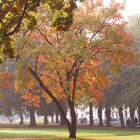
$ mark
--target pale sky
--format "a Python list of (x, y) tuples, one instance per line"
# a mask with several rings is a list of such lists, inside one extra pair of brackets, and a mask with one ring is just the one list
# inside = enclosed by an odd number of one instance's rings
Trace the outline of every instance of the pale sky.
[[(126, 0), (124, 1), (126, 1), (126, 3), (125, 10), (123, 12), (126, 17), (136, 14), (140, 14), (140, 0)], [(115, 0), (118, 2), (123, 2), (124, 0), (119, 0)], [(108, 2), (111, 0), (103, 0)]]
[(126, 0), (126, 5), (124, 13), (127, 15), (129, 15), (140, 14), (140, 0)]

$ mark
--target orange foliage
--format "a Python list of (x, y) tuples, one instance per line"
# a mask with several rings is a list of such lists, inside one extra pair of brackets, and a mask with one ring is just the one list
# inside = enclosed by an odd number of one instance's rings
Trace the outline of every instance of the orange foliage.
[(26, 92), (25, 94), (21, 96), (21, 99), (25, 100), (26, 104), (29, 106), (39, 107), (40, 105), (40, 97), (37, 95), (35, 95), (30, 92)]
[(0, 74), (1, 80), (0, 79), (1, 83), (1, 88), (8, 88), (12, 87), (12, 79), (13, 81), (12, 77), (13, 79), (11, 72), (9, 71), (4, 71), (4, 72)]
[(41, 55), (40, 55), (38, 59), (38, 62), (42, 64), (43, 64), (47, 61), (46, 60), (45, 56)]

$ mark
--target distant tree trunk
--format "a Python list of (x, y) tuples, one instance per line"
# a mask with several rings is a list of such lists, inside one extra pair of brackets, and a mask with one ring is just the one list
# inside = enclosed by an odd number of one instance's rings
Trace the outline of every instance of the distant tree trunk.
[(51, 118), (51, 122), (54, 123), (54, 115), (52, 111)]
[(89, 113), (90, 115), (89, 116), (90, 124), (88, 125), (92, 126), (94, 124), (93, 115), (93, 103), (92, 100), (89, 104)]
[(20, 107), (19, 113), (20, 119), (20, 124), (19, 122), (20, 125), (24, 124), (23, 115), (23, 113)]
[(138, 105), (138, 115), (139, 125), (140, 123), (140, 105)]
[(130, 108), (130, 113), (131, 123), (130, 124), (132, 125), (130, 125), (133, 129), (135, 127), (134, 116), (134, 109), (132, 108)]
[(45, 110), (44, 115), (44, 125), (48, 125), (48, 114)]
[(102, 115), (102, 107), (101, 105), (98, 109), (98, 114), (99, 122), (99, 126), (103, 126)]
[(66, 125), (66, 121), (64, 120), (62, 115), (60, 113), (60, 124), (61, 126), (65, 126)]
[[(64, 111), (67, 117), (67, 104), (65, 100), (61, 100), (61, 106), (62, 106)], [(67, 124), (65, 120), (63, 118), (62, 114), (60, 112), (60, 126), (66, 126)]]
[(122, 129), (123, 128), (125, 127), (124, 122), (123, 111), (123, 107), (121, 107), (123, 106), (119, 107), (119, 116)]
[(35, 112), (35, 111), (34, 107), (30, 107), (29, 112), (30, 110), (30, 127), (36, 127)]
[(56, 124), (59, 124), (59, 113), (60, 112), (56, 111)]
[(105, 112), (106, 118), (106, 126), (109, 127), (110, 127), (111, 117), (111, 109), (110, 108), (106, 108)]

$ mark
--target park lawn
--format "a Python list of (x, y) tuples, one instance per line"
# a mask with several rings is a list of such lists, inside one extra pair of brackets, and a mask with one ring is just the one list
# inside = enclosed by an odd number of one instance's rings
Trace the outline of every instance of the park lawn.
[[(33, 140), (68, 140), (67, 137), (68, 137), (68, 133), (67, 129), (61, 128), (24, 128), (0, 128), (0, 138), (26, 138), (28, 139), (33, 138)], [(140, 130), (136, 129), (132, 130), (133, 129), (109, 129), (103, 128), (105, 129), (96, 128), (92, 128), (94, 129), (78, 129), (77, 134), (77, 140), (140, 140)]]

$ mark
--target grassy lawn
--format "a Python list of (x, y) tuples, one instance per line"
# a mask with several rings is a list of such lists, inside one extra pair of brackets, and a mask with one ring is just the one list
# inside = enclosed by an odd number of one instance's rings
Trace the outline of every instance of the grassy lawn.
[[(33, 129), (27, 128), (0, 128), (0, 138), (32, 138), (35, 140), (67, 140), (68, 134), (67, 130), (63, 128), (56, 128), (58, 129), (52, 128), (31, 128)], [(92, 129), (78, 129), (77, 136), (78, 137), (77, 140), (140, 140), (140, 130), (134, 130), (128, 129), (130, 130), (124, 129), (103, 129), (96, 128)]]

